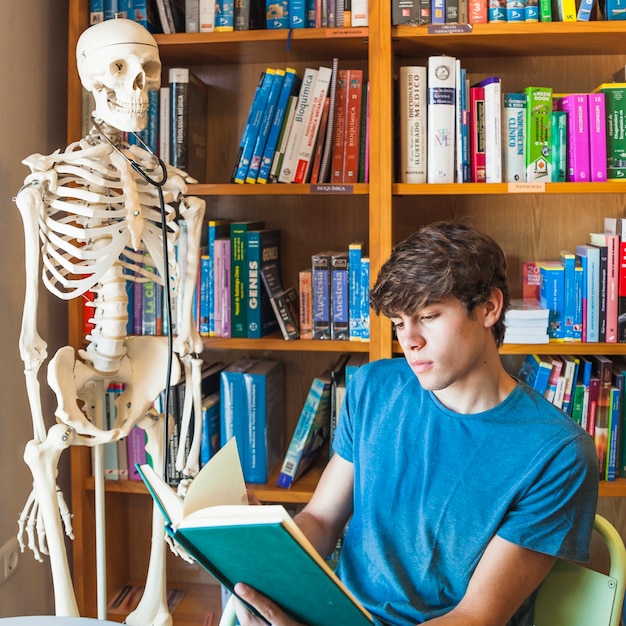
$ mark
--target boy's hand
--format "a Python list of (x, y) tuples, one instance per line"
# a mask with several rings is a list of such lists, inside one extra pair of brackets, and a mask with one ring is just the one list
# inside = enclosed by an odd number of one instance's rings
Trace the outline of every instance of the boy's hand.
[(293, 621), (287, 617), (281, 609), (269, 599), (252, 588), (242, 583), (235, 584), (235, 591), (238, 596), (252, 606), (265, 618), (265, 622), (251, 613), (242, 603), (235, 599), (235, 610), (241, 626), (264, 626), (268, 623), (274, 626), (306, 626)]

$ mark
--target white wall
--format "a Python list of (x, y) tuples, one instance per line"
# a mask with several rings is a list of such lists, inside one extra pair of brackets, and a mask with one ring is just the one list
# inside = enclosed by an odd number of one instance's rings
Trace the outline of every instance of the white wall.
[[(47, 154), (66, 145), (67, 0), (0, 0), (2, 15), (0, 22), (0, 188), (0, 295), (0, 344), (2, 351), (0, 362), (0, 546), (16, 535), (18, 517), (30, 490), (31, 475), (22, 458), (24, 446), (33, 435), (18, 344), (24, 291), (23, 228), (20, 215), (12, 199), (29, 171), (20, 161), (34, 152)], [(0, 617), (19, 615), (54, 613), (49, 560), (37, 564), (30, 553), (21, 555), (15, 574), (0, 587)], [(38, 330), (49, 343), (49, 354), (67, 342), (65, 304), (50, 298), (42, 289)], [(70, 456), (66, 452), (59, 482), (69, 500), (68, 468)], [(53, 423), (51, 395), (46, 391), (46, 413), (49, 425)], [(45, 391), (45, 370), (40, 378)]]

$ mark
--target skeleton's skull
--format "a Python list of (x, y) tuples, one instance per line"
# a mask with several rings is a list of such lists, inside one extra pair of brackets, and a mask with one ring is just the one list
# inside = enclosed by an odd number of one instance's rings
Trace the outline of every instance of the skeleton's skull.
[(147, 121), (148, 91), (158, 89), (160, 85), (161, 67), (157, 45), (151, 34), (143, 27), (134, 21), (126, 19), (114, 19), (95, 24), (86, 30), (79, 38), (76, 51), (79, 76), (84, 87), (93, 93), (95, 101), (95, 115), (108, 124), (121, 131), (139, 131), (145, 128)]

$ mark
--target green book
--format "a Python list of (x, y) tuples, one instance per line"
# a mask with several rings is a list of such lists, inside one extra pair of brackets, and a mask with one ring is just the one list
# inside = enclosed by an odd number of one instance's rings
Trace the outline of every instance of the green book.
[(247, 284), (248, 280), (247, 261), (247, 235), (248, 231), (264, 229), (265, 225), (263, 221), (242, 221), (240, 222), (231, 222), (230, 227), (231, 253), (231, 333), (233, 338), (247, 338), (248, 334), (247, 315)]
[(330, 624), (370, 625), (374, 623), (368, 612), (360, 605), (313, 547), (284, 508), (280, 505), (249, 506), (235, 439), (231, 439), (202, 469), (191, 484), (184, 502), (148, 464), (137, 467), (148, 489), (164, 516), (166, 532), (195, 560), (232, 592), (237, 582), (244, 582), (270, 598), (295, 620), (314, 626), (326, 626)]

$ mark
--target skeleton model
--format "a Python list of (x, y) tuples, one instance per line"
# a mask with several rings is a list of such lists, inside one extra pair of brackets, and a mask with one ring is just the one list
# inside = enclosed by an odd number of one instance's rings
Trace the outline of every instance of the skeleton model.
[[(56, 483), (58, 461), (63, 450), (75, 444), (92, 447), (124, 438), (137, 423), (148, 430), (148, 450), (154, 460), (163, 459), (164, 419), (150, 407), (161, 391), (180, 376), (178, 359), (170, 360), (170, 345), (180, 357), (189, 381), (199, 374), (199, 360), (193, 356), (202, 351), (202, 343), (192, 319), (192, 300), (205, 202), (193, 197), (185, 198), (186, 182), (192, 181), (184, 172), (163, 164), (146, 149), (121, 143), (121, 131), (136, 132), (146, 127), (148, 90), (159, 88), (161, 65), (155, 40), (143, 27), (129, 20), (110, 20), (91, 27), (78, 39), (77, 60), (81, 82), (95, 96), (94, 127), (84, 139), (48, 156), (32, 155), (23, 162), (32, 169), (16, 198), (25, 229), (26, 291), (20, 343), (35, 437), (27, 444), (24, 457), (32, 472), (34, 487), (20, 518), (19, 539), (41, 560), (40, 552), (50, 555), (57, 615), (78, 616), (78, 612), (65, 549), (63, 532), (72, 537), (71, 516)], [(76, 356), (71, 345), (60, 348), (48, 364), (48, 383), (57, 396), (56, 424), (46, 429), (41, 403), (38, 373), (47, 356), (46, 344), (37, 331), (36, 324), (40, 260), (43, 282), (54, 295), (66, 300), (83, 296), (89, 289), (95, 293), (93, 320), (96, 326), (87, 338), (89, 345)], [(159, 337), (126, 337), (127, 305), (126, 279), (159, 281), (176, 298), (180, 284), (182, 319), (173, 346)], [(125, 623), (141, 626), (171, 624), (165, 593), (165, 547), (162, 518), (156, 510), (153, 514), (153, 539), (144, 597)], [(173, 244), (179, 232), (172, 203), (177, 203), (180, 216), (186, 221), (189, 235), (186, 276), (179, 277), (176, 262), (169, 261), (164, 272), (164, 259), (174, 259)], [(117, 416), (113, 429), (103, 430), (99, 421), (104, 393), (111, 382), (124, 383), (125, 389), (116, 402)], [(190, 455), (183, 472), (192, 477), (198, 471), (197, 455)], [(198, 385), (188, 395), (194, 397), (196, 421), (200, 417)]]

